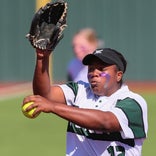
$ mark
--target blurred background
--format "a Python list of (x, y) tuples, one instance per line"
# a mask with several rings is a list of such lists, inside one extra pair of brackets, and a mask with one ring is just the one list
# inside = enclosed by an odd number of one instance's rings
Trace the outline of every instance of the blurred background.
[[(128, 66), (125, 78), (134, 91), (136, 91), (142, 95), (146, 100), (148, 104), (149, 118), (149, 128), (148, 137), (143, 147), (143, 156), (155, 155), (155, 151), (156, 139), (155, 135), (156, 129), (155, 107), (156, 95), (156, 60), (156, 1), (154, 0), (71, 0), (66, 0), (68, 3), (68, 11), (67, 22), (68, 26), (64, 32), (64, 37), (58, 45), (52, 55), (50, 72), (52, 73), (52, 80), (56, 82), (66, 81), (67, 77), (67, 65), (73, 56), (72, 45), (72, 37), (80, 28), (90, 27), (95, 29), (99, 38), (105, 43), (105, 47), (113, 48), (124, 54), (128, 62)], [(66, 121), (61, 119), (54, 115), (50, 114), (41, 114), (36, 120), (31, 120), (24, 117), (21, 111), (21, 104), (24, 97), (32, 93), (31, 81), (32, 81), (35, 62), (35, 51), (25, 37), (29, 31), (31, 22), (35, 12), (38, 8), (51, 0), (16, 0), (12, 1), (8, 0), (1, 0), (0, 19), (1, 19), (0, 28), (0, 122), (1, 126), (0, 135), (0, 155), (7, 156), (31, 156), (35, 155), (40, 156), (44, 155), (49, 156), (53, 155), (60, 156), (64, 155), (65, 151), (65, 141)]]
[[(82, 1), (74, 0), (68, 1), (68, 11), (67, 22), (68, 26), (64, 32), (64, 37), (54, 51), (52, 58), (52, 65), (53, 81), (62, 81), (66, 80), (66, 65), (73, 56), (71, 43), (73, 35), (79, 29), (86, 27), (91, 27), (95, 29), (98, 35), (105, 43), (105, 47), (111, 47), (121, 52), (126, 56), (128, 63), (128, 68), (126, 74), (126, 79), (132, 81), (156, 81), (156, 71), (153, 69), (156, 65), (156, 29), (156, 8), (155, 10), (156, 0), (130, 0), (116, 0), (118, 1), (110, 0), (86, 0)], [(1, 0), (0, 20), (1, 18), (0, 30), (0, 82), (4, 82), (31, 81), (33, 75), (35, 56), (35, 52), (28, 41), (25, 36), (29, 31), (32, 18), (36, 9), (37, 0), (16, 0), (12, 1), (6, 0)], [(43, 4), (47, 1), (41, 0), (38, 2)]]

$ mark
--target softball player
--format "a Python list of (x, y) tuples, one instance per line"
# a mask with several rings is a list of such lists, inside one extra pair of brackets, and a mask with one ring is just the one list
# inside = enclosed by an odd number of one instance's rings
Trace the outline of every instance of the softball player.
[(33, 115), (40, 112), (53, 113), (68, 121), (67, 136), (67, 146), (66, 155), (69, 156), (141, 156), (142, 146), (144, 141), (147, 136), (147, 131), (148, 127), (147, 120), (147, 105), (145, 100), (139, 95), (130, 91), (127, 85), (123, 83), (123, 76), (126, 70), (127, 63), (122, 54), (113, 49), (107, 48), (102, 49), (97, 49), (94, 53), (86, 55), (83, 60), (83, 64), (88, 66), (88, 77), (89, 83), (86, 83), (80, 80), (78, 83), (72, 82), (60, 85), (53, 85), (51, 86), (48, 72), (49, 64), (48, 65), (50, 52), (49, 54), (37, 49), (36, 52), (37, 55), (36, 66), (34, 74), (33, 85), (34, 95), (29, 96), (24, 99), (23, 103), (32, 101), (35, 103), (29, 107), (28, 111), (33, 108), (37, 108)]

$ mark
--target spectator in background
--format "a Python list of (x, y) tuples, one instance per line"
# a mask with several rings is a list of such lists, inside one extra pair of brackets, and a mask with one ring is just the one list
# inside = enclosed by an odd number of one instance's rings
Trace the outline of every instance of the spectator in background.
[(82, 63), (82, 59), (88, 54), (92, 53), (96, 49), (102, 46), (103, 46), (103, 44), (98, 38), (96, 33), (94, 29), (90, 28), (85, 28), (80, 30), (73, 36), (72, 43), (73, 50), (75, 57), (69, 63), (67, 67), (67, 80), (69, 81), (73, 81), (78, 82), (76, 81), (82, 80), (86, 82), (88, 82), (88, 80), (87, 75), (86, 77), (88, 71), (88, 67), (83, 65)]

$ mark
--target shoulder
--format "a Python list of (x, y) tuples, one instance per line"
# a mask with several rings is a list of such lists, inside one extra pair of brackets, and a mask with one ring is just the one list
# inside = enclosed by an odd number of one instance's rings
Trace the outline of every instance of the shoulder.
[(72, 90), (75, 95), (80, 91), (85, 90), (85, 91), (89, 89), (90, 89), (89, 83), (87, 83), (83, 81), (73, 82), (75, 81), (72, 81), (68, 82), (65, 84), (59, 86), (65, 90), (65, 91), (70, 90)]
[(85, 90), (85, 91), (90, 88), (89, 85), (90, 84), (83, 81), (79, 81), (77, 82), (70, 82), (66, 83), (66, 86), (73, 90), (73, 92), (77, 93), (79, 91)]
[(117, 101), (116, 106), (117, 107), (125, 111), (128, 110), (129, 112), (134, 111), (132, 112), (136, 111), (134, 112), (138, 111), (136, 110), (141, 111), (141, 107), (139, 102), (137, 102), (134, 98), (126, 97), (126, 98), (121, 100), (121, 99)]
[[(75, 105), (75, 103), (77, 100), (78, 99), (86, 99), (88, 94), (91, 94), (91, 90), (89, 84), (82, 81), (77, 81), (79, 82), (69, 82), (65, 84), (59, 86), (61, 87), (65, 97), (67, 104), (71, 105)], [(80, 105), (80, 100), (79, 103)]]
[(115, 93), (114, 96), (112, 96), (113, 99), (117, 99), (116, 100), (117, 105), (116, 106), (120, 107), (122, 109), (127, 109), (127, 107), (129, 111), (129, 109), (138, 110), (136, 109), (140, 110), (140, 109), (144, 111), (144, 110), (147, 111), (147, 104), (144, 98), (140, 95), (129, 90), (128, 86), (127, 85), (123, 85), (120, 90)]
[[(126, 121), (128, 124), (128, 126), (131, 130), (134, 136), (134, 138), (145, 138), (147, 133), (147, 129), (148, 125), (147, 120), (147, 110), (146, 105), (141, 102), (139, 102), (134, 98), (127, 97), (127, 98), (120, 100), (118, 100), (115, 107), (122, 111), (122, 112), (120, 112), (116, 113), (116, 117), (117, 115), (119, 119), (120, 118), (120, 125), (122, 125), (122, 127), (123, 131), (125, 126), (126, 127), (127, 126), (122, 123), (121, 122), (122, 121), (124, 122)], [(128, 120), (121, 120), (122, 113), (123, 112), (126, 119)], [(125, 118), (125, 117), (123, 117), (123, 119)]]
[(133, 97), (137, 100), (136, 101), (140, 102), (138, 101), (146, 103), (145, 99), (139, 94), (137, 93), (135, 93), (131, 91), (130, 92), (131, 97)]
[(138, 104), (142, 109), (143, 110), (147, 110), (147, 103), (145, 99), (140, 95), (137, 93), (133, 93), (135, 92), (130, 91), (130, 96), (129, 97), (134, 101), (137, 103), (138, 103)]
[(121, 89), (117, 92), (116, 96), (120, 97), (118, 98), (120, 99), (124, 99), (128, 98), (132, 100), (132, 99), (136, 101), (141, 104), (141, 103), (146, 104), (146, 101), (145, 100), (142, 96), (137, 93), (133, 92), (134, 91), (129, 90), (128, 86), (124, 84), (125, 85), (122, 85)]

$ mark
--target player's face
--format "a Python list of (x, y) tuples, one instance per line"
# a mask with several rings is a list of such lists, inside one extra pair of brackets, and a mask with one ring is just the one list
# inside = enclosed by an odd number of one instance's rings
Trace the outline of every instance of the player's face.
[(105, 64), (98, 59), (96, 60), (98, 61), (93, 62), (91, 66), (90, 64), (88, 67), (88, 79), (91, 87), (93, 91), (96, 95), (102, 95), (109, 96), (114, 93), (114, 92), (120, 88), (120, 86), (119, 82), (122, 78), (123, 73), (121, 72), (123, 71), (118, 71), (116, 65), (109, 65)]

